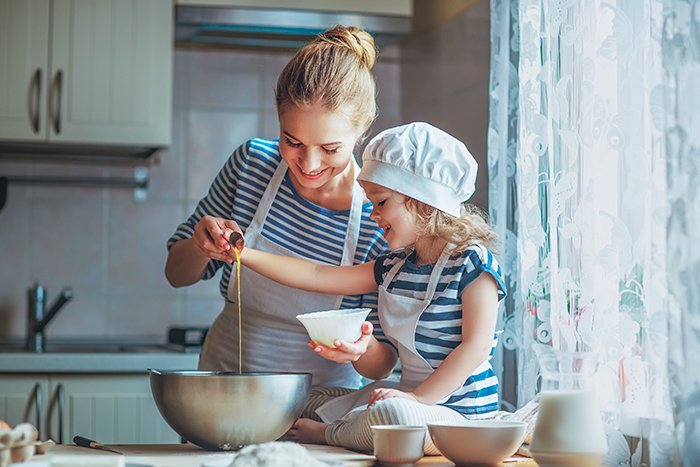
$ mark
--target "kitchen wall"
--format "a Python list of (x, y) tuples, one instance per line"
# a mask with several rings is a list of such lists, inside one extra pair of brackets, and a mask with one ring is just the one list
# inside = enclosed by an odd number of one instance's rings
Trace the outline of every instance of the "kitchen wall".
[(402, 120), (407, 121), (425, 121), (445, 130), (465, 143), (479, 164), (476, 192), (470, 201), (486, 210), (488, 206), (488, 173), (486, 155), (488, 125), (490, 45), (489, 0), (417, 0), (415, 4), (416, 32), (401, 44), (401, 59)]
[[(185, 289), (172, 289), (162, 275), (166, 254), (165, 242), (177, 225), (189, 215), (219, 169), (235, 147), (250, 137), (277, 137), (278, 129), (273, 90), (277, 75), (292, 55), (288, 53), (249, 51), (183, 49), (174, 51), (173, 146), (158, 154), (151, 168), (148, 200), (143, 204), (134, 203), (132, 190), (117, 189), (10, 185), (7, 204), (0, 214), (0, 337), (21, 337), (25, 335), (26, 317), (26, 289), (36, 280), (47, 288), (47, 301), (51, 301), (63, 286), (72, 286), (76, 295), (47, 328), (47, 339), (58, 336), (152, 336), (163, 340), (168, 325), (209, 325), (222, 305), (216, 278)], [(132, 165), (107, 166), (103, 163), (51, 163), (41, 160), (3, 159), (0, 163), (1, 174), (47, 175), (132, 176)], [(384, 49), (375, 70), (379, 90), (378, 99), (381, 112), (371, 132), (399, 124), (400, 96), (398, 46)]]
[[(47, 340), (54, 336), (146, 336), (163, 339), (169, 325), (209, 325), (222, 305), (218, 290), (218, 278), (183, 289), (172, 289), (164, 279), (165, 243), (179, 222), (188, 216), (231, 151), (248, 137), (275, 137), (278, 131), (273, 96), (275, 78), (291, 55), (287, 53), (249, 51), (177, 49), (174, 61), (173, 134), (172, 147), (159, 153), (149, 169), (150, 185), (146, 203), (134, 203), (132, 190), (117, 189), (10, 185), (8, 204), (0, 213), (0, 337), (24, 337), (26, 321), (26, 288), (36, 280), (45, 286), (49, 303), (63, 286), (73, 286), (75, 297), (47, 328)], [(487, 203), (486, 138), (488, 115), (489, 21), (487, 0), (480, 0), (436, 25), (432, 24), (399, 44), (382, 48), (374, 71), (378, 86), (379, 116), (370, 133), (410, 121), (423, 120), (439, 126), (465, 142), (481, 165), (474, 202), (485, 208)], [(132, 176), (132, 165), (53, 163), (34, 159), (30, 162), (18, 159), (0, 161), (0, 174)]]

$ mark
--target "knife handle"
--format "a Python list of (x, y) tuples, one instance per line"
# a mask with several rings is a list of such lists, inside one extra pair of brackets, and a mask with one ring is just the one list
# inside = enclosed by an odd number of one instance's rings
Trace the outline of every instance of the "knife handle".
[(93, 440), (80, 436), (76, 435), (73, 439), (74, 444), (78, 446), (89, 448), (101, 448), (102, 446), (101, 444)]

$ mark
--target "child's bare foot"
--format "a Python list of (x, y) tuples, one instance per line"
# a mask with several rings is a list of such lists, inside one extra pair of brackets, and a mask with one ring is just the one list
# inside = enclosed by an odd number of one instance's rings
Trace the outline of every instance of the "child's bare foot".
[(283, 439), (300, 443), (319, 444), (326, 444), (325, 431), (327, 424), (309, 419), (301, 418), (293, 425), (285, 435)]

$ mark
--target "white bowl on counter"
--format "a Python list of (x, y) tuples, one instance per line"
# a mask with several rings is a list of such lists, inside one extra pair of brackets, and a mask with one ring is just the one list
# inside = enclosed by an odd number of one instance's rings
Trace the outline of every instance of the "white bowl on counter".
[(522, 422), (495, 420), (466, 420), (459, 422), (428, 423), (428, 430), (433, 442), (442, 455), (457, 465), (476, 464), (496, 465), (513, 455), (519, 448), (524, 438), (527, 424)]

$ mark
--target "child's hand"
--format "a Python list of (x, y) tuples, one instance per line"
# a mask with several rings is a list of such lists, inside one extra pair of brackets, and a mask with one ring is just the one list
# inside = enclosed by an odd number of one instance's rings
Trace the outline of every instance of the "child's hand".
[(414, 394), (410, 392), (406, 392), (391, 388), (379, 388), (373, 390), (370, 395), (368, 406), (372, 406), (374, 404), (378, 401), (393, 398), (403, 398), (412, 400), (420, 402)]
[(335, 349), (312, 341), (306, 344), (319, 355), (326, 359), (339, 363), (349, 363), (357, 361), (366, 351), (372, 336), (373, 330), (373, 326), (370, 322), (366, 321), (362, 324), (361, 332), (362, 331), (361, 337), (353, 343), (349, 343), (338, 340), (334, 341)]

